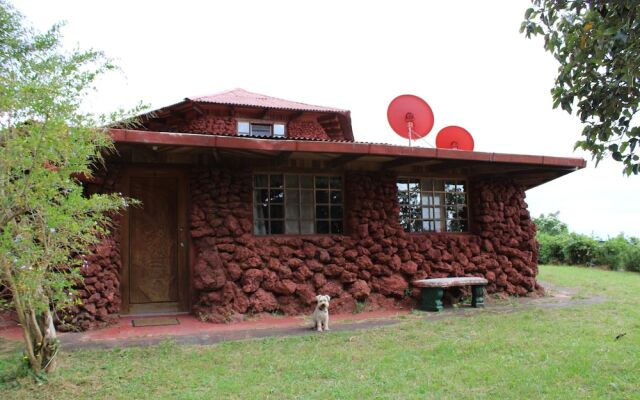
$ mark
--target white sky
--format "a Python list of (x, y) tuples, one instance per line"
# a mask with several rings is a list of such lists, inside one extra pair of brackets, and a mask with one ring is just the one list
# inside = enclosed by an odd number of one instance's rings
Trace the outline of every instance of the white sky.
[(402, 144), (406, 142), (395, 135), (385, 120), (388, 103), (397, 95), (409, 93), (424, 98), (434, 110), (435, 127), (425, 140), (433, 145), (436, 133), (446, 125), (461, 125), (473, 134), (477, 151), (580, 157), (588, 159), (589, 167), (527, 192), (527, 199), (532, 216), (560, 210), (560, 217), (574, 231), (606, 237), (621, 233), (640, 237), (640, 177), (623, 177), (618, 163), (604, 162), (595, 170), (588, 154), (571, 151), (582, 130), (577, 118), (553, 109), (550, 93), (557, 67), (552, 55), (544, 52), (541, 40), (527, 40), (518, 31), (528, 0), (490, 1), (318, 1), (147, 1), (121, 0), (99, 1), (12, 0), (14, 5), (40, 31), (61, 20), (68, 22), (63, 32), (66, 45), (102, 50), (120, 66), (123, 72), (104, 81), (90, 102), (95, 111), (108, 112), (118, 107), (130, 108), (142, 100), (156, 109), (180, 101), (187, 96), (211, 94), (238, 87), (259, 93), (312, 104), (351, 109), (355, 140)]

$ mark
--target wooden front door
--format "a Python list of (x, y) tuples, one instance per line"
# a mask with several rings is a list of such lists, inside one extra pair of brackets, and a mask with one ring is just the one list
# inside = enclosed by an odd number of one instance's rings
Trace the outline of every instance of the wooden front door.
[(160, 313), (186, 311), (188, 279), (185, 267), (186, 244), (184, 234), (185, 211), (183, 198), (185, 194), (184, 179), (178, 172), (168, 172), (132, 173), (128, 176), (128, 193), (129, 197), (139, 200), (142, 205), (131, 207), (128, 211), (127, 231), (128, 251), (123, 277), (126, 281), (123, 285), (123, 310), (133, 314), (146, 313)]

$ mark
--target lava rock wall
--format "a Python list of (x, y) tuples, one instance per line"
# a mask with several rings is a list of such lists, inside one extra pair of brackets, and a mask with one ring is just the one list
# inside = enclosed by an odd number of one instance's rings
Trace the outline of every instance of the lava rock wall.
[[(120, 215), (111, 215), (112, 224), (109, 228), (109, 234), (104, 236), (83, 255), (80, 270), (83, 279), (76, 287), (79, 304), (66, 309), (59, 313), (59, 329), (63, 331), (68, 330), (85, 330), (105, 326), (115, 322), (120, 311), (121, 302), (120, 283), (120, 272), (122, 265), (120, 251)], [(87, 196), (96, 193), (115, 193), (115, 186), (120, 174), (118, 168), (112, 167), (108, 173), (104, 171), (97, 173), (95, 179), (90, 183), (84, 183)]]
[[(205, 114), (179, 123), (172, 126), (167, 126), (158, 129), (176, 132), (203, 134), (212, 134), (233, 135), (237, 135), (237, 119), (230, 117), (223, 117)], [(287, 137), (294, 138), (319, 139), (329, 139), (329, 137), (321, 125), (314, 119), (301, 119), (292, 121), (287, 124)]]
[(292, 121), (287, 124), (287, 136), (291, 138), (323, 139), (329, 139), (329, 137), (322, 127), (317, 121), (313, 120), (295, 120), (297, 121)]
[(390, 308), (398, 306), (415, 306), (420, 292), (410, 286), (415, 279), (455, 276), (485, 276), (489, 281), (488, 291), (520, 295), (536, 290), (537, 250), (534, 227), (524, 203), (524, 189), (506, 181), (485, 181), (472, 183), (470, 204), (472, 232), (468, 234), (406, 233), (399, 224), (396, 179), (394, 175), (355, 173), (347, 174), (345, 179), (346, 197), (349, 201), (345, 206), (347, 229), (346, 235), (276, 236), (256, 236), (252, 234), (252, 186), (251, 173), (247, 171), (202, 170), (193, 173), (191, 181), (192, 199), (190, 222), (195, 256), (192, 260), (193, 270), (194, 312), (213, 322), (227, 322), (251, 313), (278, 312), (290, 315), (311, 312), (317, 294), (330, 294), (332, 311), (354, 311), (360, 301), (369, 309)]

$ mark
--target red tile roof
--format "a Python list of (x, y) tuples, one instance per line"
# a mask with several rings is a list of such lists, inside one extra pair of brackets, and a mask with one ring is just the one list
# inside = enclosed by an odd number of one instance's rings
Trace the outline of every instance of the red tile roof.
[(330, 112), (347, 113), (348, 110), (334, 108), (307, 104), (273, 97), (261, 94), (250, 92), (240, 88), (234, 89), (207, 96), (189, 97), (185, 99), (195, 102), (213, 103), (217, 104), (236, 105), (241, 105), (254, 107), (258, 107), (302, 111), (307, 111)]

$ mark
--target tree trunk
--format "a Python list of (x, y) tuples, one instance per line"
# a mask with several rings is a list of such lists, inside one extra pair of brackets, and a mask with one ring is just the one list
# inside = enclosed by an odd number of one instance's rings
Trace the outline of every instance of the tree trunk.
[(35, 310), (21, 304), (16, 310), (23, 329), (24, 338), (26, 346), (26, 352), (31, 368), (36, 375), (43, 372), (48, 373), (56, 369), (56, 358), (59, 348), (59, 342), (57, 338), (55, 327), (53, 323), (53, 315), (50, 309), (46, 309), (40, 316), (36, 316)]

